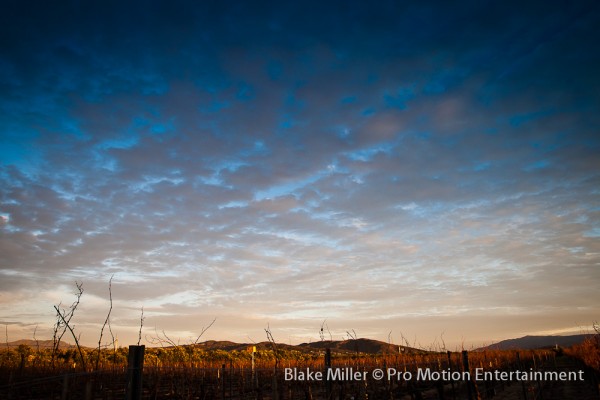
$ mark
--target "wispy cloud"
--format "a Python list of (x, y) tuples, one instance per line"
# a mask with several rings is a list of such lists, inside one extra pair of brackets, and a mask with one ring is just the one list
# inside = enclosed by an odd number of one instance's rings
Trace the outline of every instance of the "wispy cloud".
[(390, 330), (430, 343), (443, 331), (447, 343), (490, 341), (535, 331), (562, 332), (568, 327), (588, 325), (598, 317), (600, 168), (597, 26), (600, 15), (596, 4), (522, 6), (517, 14), (512, 4), (451, 6), (347, 5), (341, 8), (293, 5), (254, 9), (244, 3), (216, 6), (169, 3), (140, 9), (130, 6), (78, 11), (76, 19), (63, 19), (67, 6), (27, 10), (15, 3), (2, 18), (2, 37), (10, 38), (0, 54), (2, 95), (0, 111), (0, 319), (24, 336), (38, 324), (49, 329), (52, 322), (51, 304), (68, 303), (73, 280), (84, 281), (80, 328), (91, 343), (107, 307), (107, 281), (113, 274), (114, 322), (124, 341), (136, 335), (142, 305), (148, 326), (186, 337), (217, 316), (211, 337), (246, 341), (249, 335), (259, 340), (267, 323), (296, 343), (313, 338), (325, 317), (337, 339), (349, 329), (385, 341)]

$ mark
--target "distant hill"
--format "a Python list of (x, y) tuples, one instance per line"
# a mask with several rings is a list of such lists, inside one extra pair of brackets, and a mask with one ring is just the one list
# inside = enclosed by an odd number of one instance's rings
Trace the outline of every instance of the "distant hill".
[(355, 339), (340, 341), (323, 341), (299, 344), (299, 346), (308, 347), (312, 349), (319, 349), (324, 350), (329, 347), (332, 351), (343, 353), (349, 353), (356, 352), (372, 354), (399, 354), (401, 350), (405, 354), (423, 353), (425, 351), (413, 348), (412, 347), (400, 346), (376, 340), (362, 338)]
[[(227, 341), (218, 341), (210, 340), (208, 341), (202, 342), (195, 345), (195, 347), (205, 350), (211, 351), (212, 350), (235, 351), (244, 351), (254, 346), (258, 350), (268, 350), (272, 349), (272, 344), (267, 341), (256, 343), (238, 343)], [(288, 345), (286, 344), (277, 343), (276, 345), (278, 349), (287, 350), (303, 350), (298, 348), (299, 346)]]
[[(40, 349), (53, 349), (53, 340), (41, 340), (37, 341), (33, 340), (23, 339), (6, 343), (0, 344), (0, 350), (7, 347), (13, 349), (18, 348), (19, 345), (26, 345), (30, 347), (35, 350)], [(76, 346), (62, 341), (58, 344), (60, 349), (67, 349), (76, 348)]]
[[(277, 343), (277, 348), (283, 350), (293, 350), (307, 353), (324, 352), (327, 347), (334, 353), (343, 354), (351, 354), (356, 352), (368, 354), (397, 354), (401, 352), (407, 354), (418, 354), (427, 353), (427, 351), (410, 347), (393, 344), (371, 339), (361, 338), (341, 341), (324, 340), (296, 345)], [(594, 335), (574, 335), (570, 336), (527, 336), (515, 339), (509, 339), (475, 350), (510, 350), (519, 349), (523, 350), (556, 347), (554, 346), (567, 347), (581, 343), (587, 338)], [(209, 340), (193, 345), (198, 348), (209, 351), (219, 350), (226, 351), (245, 351), (254, 346), (259, 350), (272, 350), (272, 344), (267, 341), (256, 343), (237, 343), (229, 341), (221, 341)], [(51, 349), (53, 345), (52, 340), (41, 340), (37, 341), (24, 339), (0, 344), (0, 350), (7, 348), (15, 349), (20, 345), (26, 345), (34, 349)], [(60, 349), (70, 349), (77, 347), (66, 342), (60, 342)]]
[(561, 336), (525, 336), (520, 338), (504, 340), (494, 344), (478, 349), (479, 350), (483, 350), (487, 349), (494, 350), (510, 350), (521, 349), (523, 350), (532, 349), (548, 348), (557, 346), (561, 347), (569, 347), (583, 342), (587, 338), (593, 336), (588, 334), (579, 334), (581, 335)]
[[(401, 348), (406, 354), (422, 353), (425, 351), (404, 346), (400, 346), (370, 339), (361, 338), (355, 340), (333, 341), (321, 341), (308, 343), (304, 343), (297, 345), (291, 345), (280, 343), (276, 344), (277, 348), (283, 350), (293, 350), (306, 353), (323, 352), (327, 347), (334, 353), (354, 353), (357, 351), (361, 353), (376, 354), (399, 354)], [(209, 341), (198, 343), (196, 347), (208, 350), (239, 351), (245, 350), (254, 346), (259, 350), (268, 350), (272, 349), (271, 343), (266, 341), (258, 343), (245, 343), (241, 344), (228, 341), (219, 341), (209, 340)]]

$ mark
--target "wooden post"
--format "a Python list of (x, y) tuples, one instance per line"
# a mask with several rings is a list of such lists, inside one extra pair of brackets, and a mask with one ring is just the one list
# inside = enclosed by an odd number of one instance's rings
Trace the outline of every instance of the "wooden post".
[(254, 389), (257, 389), (258, 387), (258, 378), (256, 374), (255, 365), (255, 360), (256, 346), (252, 346), (251, 352), (252, 356), (252, 367), (251, 365), (252, 371), (252, 384)]
[(145, 346), (129, 345), (128, 366), (127, 387), (126, 392), (126, 400), (141, 400), (142, 392), (142, 379), (143, 365)]
[(63, 378), (62, 391), (61, 396), (61, 400), (67, 400), (68, 396), (68, 392), (69, 376), (68, 374), (65, 374)]
[(275, 400), (279, 400), (278, 380), (277, 379), (277, 369), (274, 369), (272, 384), (272, 399)]
[(225, 398), (225, 391), (226, 393), (225, 386), (225, 371), (226, 365), (224, 364), (222, 364), (221, 371), (221, 399), (224, 400)]
[(85, 388), (85, 395), (84, 399), (87, 400), (92, 400), (92, 380), (88, 380), (86, 383)]
[[(524, 400), (527, 400), (527, 391), (525, 383), (522, 379), (521, 381), (523, 397)], [(519, 370), (523, 370), (523, 365), (522, 365), (519, 352), (516, 352), (517, 363), (518, 367)]]
[[(453, 399), (456, 400), (456, 392), (455, 388), (454, 381), (453, 379), (450, 379), (450, 383), (452, 392)], [(452, 364), (451, 355), (452, 353), (449, 351), (447, 351), (448, 367), (448, 368), (451, 372), (452, 368)]]
[[(465, 350), (462, 351), (463, 361), (463, 371), (466, 372), (470, 372), (469, 362), (468, 357), (468, 352)], [(470, 378), (466, 383), (467, 387), (467, 392), (468, 398), (469, 400), (473, 400), (473, 393), (472, 386)]]
[(8, 392), (8, 400), (13, 399), (13, 372), (11, 368), (9, 375), (7, 390)]
[(230, 358), (229, 363), (229, 374), (228, 378), (229, 386), (229, 397), (231, 398), (233, 397), (232, 393), (233, 393), (232, 381), (233, 373), (233, 362)]
[(326, 348), (325, 357), (325, 377), (326, 399), (330, 400), (331, 398), (332, 400), (332, 383), (330, 379), (331, 361), (331, 353), (330, 348)]

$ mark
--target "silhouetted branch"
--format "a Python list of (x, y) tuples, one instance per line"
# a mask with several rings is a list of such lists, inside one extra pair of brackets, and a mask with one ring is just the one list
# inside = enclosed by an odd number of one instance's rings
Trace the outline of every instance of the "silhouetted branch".
[(275, 364), (274, 369), (276, 370), (279, 364), (279, 355), (277, 350), (276, 343), (274, 339), (271, 331), (269, 326), (269, 324), (265, 330), (267, 337), (267, 338), (271, 345), (274, 353), (275, 359)]
[(139, 346), (141, 341), (142, 331), (144, 319), (144, 310), (142, 305), (141, 312), (140, 323), (140, 327), (138, 336), (138, 340), (137, 345)]
[(56, 310), (58, 315), (72, 335), (74, 339), (81, 359), (82, 365), (84, 371), (86, 370), (86, 366), (85, 361), (79, 342), (78, 338), (75, 334), (73, 329), (69, 324), (63, 315), (60, 311), (57, 306), (54, 306), (55, 310)]
[(197, 344), (199, 340), (208, 329), (215, 323), (217, 318), (214, 318), (210, 324), (205, 328), (203, 327), (200, 334), (199, 335), (196, 339), (193, 344)]
[[(53, 331), (53, 346), (51, 360), (52, 365), (54, 365), (54, 360), (62, 339), (73, 316), (76, 309), (80, 303), (80, 299), (83, 293), (82, 283), (75, 282), (77, 288), (76, 299), (73, 304), (69, 307), (69, 311), (64, 310), (62, 314), (59, 309), (60, 305), (61, 307), (62, 302), (57, 306), (53, 306), (57, 311), (57, 320), (54, 326)], [(61, 329), (62, 327), (62, 332), (58, 333)]]
[(98, 343), (98, 351), (96, 361), (96, 365), (95, 367), (97, 371), (99, 364), (101, 347), (101, 343), (103, 335), (103, 332), (106, 326), (109, 322), (111, 312), (113, 307), (112, 296), (112, 280), (114, 275), (113, 274), (109, 280), (109, 295), (110, 305), (108, 313), (101, 330)]

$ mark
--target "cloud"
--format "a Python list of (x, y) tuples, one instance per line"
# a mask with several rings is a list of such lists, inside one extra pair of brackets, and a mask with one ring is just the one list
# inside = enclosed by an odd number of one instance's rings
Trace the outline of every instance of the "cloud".
[(589, 323), (597, 312), (598, 258), (598, 102), (595, 36), (598, 8), (587, 3), (567, 7), (526, 5), (516, 15), (512, 4), (451, 6), (346, 4), (342, 7), (291, 5), (253, 8), (244, 3), (193, 6), (177, 2), (138, 9), (131, 5), (80, 10), (76, 19), (63, 21), (64, 6), (27, 12), (14, 3), (0, 25), (10, 41), (0, 55), (4, 97), (0, 101), (0, 275), (0, 318), (27, 326), (53, 324), (50, 303), (68, 302), (71, 281), (84, 281), (81, 321), (87, 337), (91, 337), (107, 310), (107, 280), (114, 274), (115, 327), (124, 337), (136, 337), (140, 308), (144, 306), (150, 331), (155, 327), (191, 337), (198, 329), (188, 321), (209, 321), (217, 315), (214, 338), (260, 338), (267, 321), (298, 342), (310, 338), (325, 317), (340, 338), (349, 329), (383, 340), (390, 329), (401, 329), (427, 343), (447, 329), (450, 341), (495, 339)]

